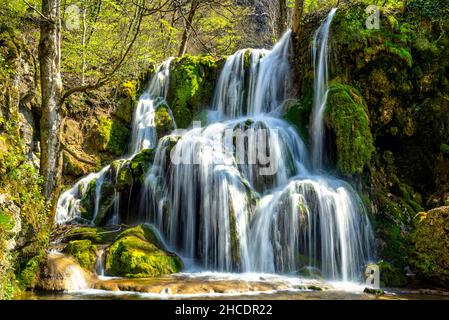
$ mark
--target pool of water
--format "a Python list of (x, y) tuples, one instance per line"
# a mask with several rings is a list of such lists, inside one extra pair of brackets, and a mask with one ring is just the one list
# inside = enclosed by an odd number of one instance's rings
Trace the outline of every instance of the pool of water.
[(416, 290), (384, 289), (385, 293), (378, 296), (362, 292), (366, 286), (362, 284), (323, 281), (323, 280), (301, 278), (296, 276), (284, 276), (268, 274), (234, 274), (211, 272), (200, 272), (196, 273), (181, 273), (168, 276), (144, 279), (134, 279), (102, 277), (89, 289), (61, 293), (47, 292), (27, 292), (18, 298), (26, 300), (157, 300), (185, 299), (194, 300), (200, 299), (267, 300), (369, 300), (377, 299), (386, 300), (421, 300), (428, 299), (449, 300), (447, 293), (436, 294), (432, 291), (425, 294)]

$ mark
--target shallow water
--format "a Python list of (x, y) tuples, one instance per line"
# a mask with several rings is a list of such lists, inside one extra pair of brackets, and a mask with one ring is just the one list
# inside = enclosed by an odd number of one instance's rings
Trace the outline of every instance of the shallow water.
[(168, 276), (144, 279), (133, 279), (102, 277), (94, 285), (94, 289), (90, 289), (61, 293), (27, 292), (18, 298), (25, 300), (201, 300), (209, 300), (213, 299), (228, 300), (376, 300), (449, 300), (448, 295), (421, 294), (417, 291), (392, 289), (385, 289), (385, 295), (377, 296), (364, 293), (364, 285), (360, 284), (339, 282), (328, 282), (320, 280), (308, 279), (291, 276), (283, 276), (267, 274), (236, 274), (212, 272), (201, 272), (197, 273), (181, 273)]

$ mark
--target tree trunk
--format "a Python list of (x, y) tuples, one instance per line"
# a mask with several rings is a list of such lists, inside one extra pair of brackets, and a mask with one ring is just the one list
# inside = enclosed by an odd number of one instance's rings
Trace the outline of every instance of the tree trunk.
[(278, 2), (278, 11), (276, 24), (277, 38), (280, 39), (286, 30), (287, 28), (287, 5), (286, 0), (277, 0)]
[(62, 84), (60, 70), (60, 50), (61, 32), (60, 9), (60, 0), (42, 0), (42, 14), (48, 19), (42, 20), (40, 30), (39, 56), (42, 100), (40, 126), (41, 148), (40, 173), (44, 180), (44, 195), (52, 210), (56, 202), (56, 197), (59, 190), (62, 160), (60, 150), (60, 143), (59, 139), (60, 129), (60, 118), (59, 114), (60, 108), (62, 89)]
[(296, 40), (299, 36), (301, 27), (301, 20), (303, 15), (304, 9), (304, 0), (295, 0), (295, 4), (293, 13), (292, 30), (293, 36)]
[(185, 20), (185, 26), (178, 55), (180, 57), (182, 57), (186, 52), (188, 39), (191, 27), (192, 27), (193, 20), (197, 9), (199, 4), (199, 0), (192, 0), (192, 1), (188, 17)]

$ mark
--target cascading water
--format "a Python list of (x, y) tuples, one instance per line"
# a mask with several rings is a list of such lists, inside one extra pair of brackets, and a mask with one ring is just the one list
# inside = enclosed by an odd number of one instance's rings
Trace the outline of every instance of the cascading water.
[[(131, 156), (124, 159), (130, 159), (141, 150), (149, 148), (154, 148), (157, 144), (157, 136), (155, 126), (155, 113), (159, 106), (165, 106), (171, 115), (171, 110), (166, 106), (165, 99), (167, 94), (169, 81), (169, 68), (172, 58), (170, 58), (158, 67), (152, 78), (151, 78), (146, 91), (141, 95), (133, 118), (132, 129)], [(93, 223), (98, 214), (101, 198), (101, 191), (105, 178), (109, 173), (110, 166), (108, 165), (100, 170), (98, 173), (93, 173), (80, 180), (70, 189), (62, 193), (58, 200), (55, 222), (59, 224), (67, 223), (76, 219), (80, 220), (81, 215), (80, 208), (80, 203), (81, 199), (86, 192), (90, 183), (95, 181), (95, 190), (93, 218), (88, 222)], [(120, 195), (116, 192), (114, 199), (114, 210), (118, 211), (120, 200)], [(117, 223), (118, 216), (117, 211), (112, 218), (111, 223)]]
[(319, 169), (322, 167), (323, 159), (323, 140), (324, 133), (323, 120), (323, 116), (327, 100), (328, 92), (328, 69), (329, 47), (328, 43), (330, 26), (337, 9), (333, 8), (328, 16), (320, 27), (315, 32), (313, 36), (312, 51), (314, 70), (314, 95), (311, 125), (312, 149), (312, 163), (315, 169)]
[[(332, 279), (357, 280), (364, 264), (369, 258), (372, 235), (370, 224), (360, 199), (347, 183), (314, 171), (317, 167), (314, 153), (310, 156), (302, 139), (288, 123), (279, 118), (288, 95), (290, 76), (291, 35), (288, 31), (272, 50), (241, 50), (228, 58), (218, 80), (211, 109), (219, 114), (218, 121), (203, 127), (195, 127), (182, 132), (177, 131), (160, 139), (155, 151), (153, 164), (146, 174), (140, 208), (138, 215), (140, 220), (154, 224), (164, 238), (166, 243), (184, 258), (193, 261), (203, 269), (224, 271), (286, 273), (298, 271), (301, 267), (312, 266), (320, 268), (324, 276)], [(154, 95), (144, 94), (136, 114), (133, 129), (132, 151), (136, 152), (144, 147), (154, 145), (154, 111), (160, 98), (165, 96), (169, 61), (161, 66), (150, 82)], [(314, 36), (314, 48), (318, 40), (322, 43), (318, 67), (315, 75), (317, 97), (314, 105), (324, 108), (327, 86), (327, 45), (328, 29), (335, 11), (334, 9)], [(319, 131), (312, 130), (312, 144), (323, 138)], [(76, 211), (69, 215), (61, 211), (62, 223), (76, 216)], [(60, 200), (69, 197), (63, 193)]]

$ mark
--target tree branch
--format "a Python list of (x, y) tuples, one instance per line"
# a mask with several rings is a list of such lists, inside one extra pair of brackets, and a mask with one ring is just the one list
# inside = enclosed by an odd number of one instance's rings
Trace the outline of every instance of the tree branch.
[(103, 76), (97, 80), (97, 82), (93, 84), (89, 84), (71, 88), (65, 91), (61, 99), (61, 105), (66, 101), (68, 97), (75, 93), (85, 92), (98, 89), (103, 86), (110, 81), (115, 74), (120, 68), (124, 62), (131, 51), (132, 48), (138, 37), (143, 19), (143, 15), (142, 8), (139, 8), (139, 18), (136, 30), (132, 39), (125, 52), (122, 56), (120, 60), (114, 68), (108, 73)]
[(30, 4), (27, 0), (23, 0), (24, 3), (30, 8), (34, 11), (44, 20), (51, 22), (52, 20), (47, 17), (40, 12), (36, 7)]

